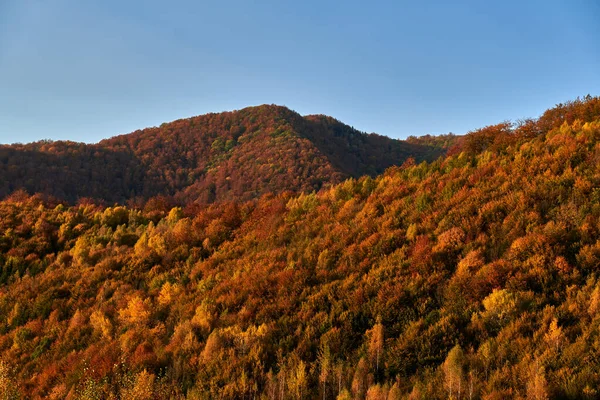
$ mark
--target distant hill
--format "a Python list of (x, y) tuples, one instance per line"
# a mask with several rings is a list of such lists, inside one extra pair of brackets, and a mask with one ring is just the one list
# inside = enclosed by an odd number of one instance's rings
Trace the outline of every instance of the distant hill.
[(326, 184), (338, 183), (347, 178), (379, 174), (392, 165), (400, 165), (410, 157), (418, 161), (436, 159), (445, 149), (427, 144), (406, 142), (375, 134), (362, 133), (330, 117), (318, 115), (304, 117), (284, 107), (272, 105), (263, 105), (231, 112), (215, 113), (179, 120), (115, 137), (90, 145), (75, 142), (45, 141), (22, 145), (0, 146), (0, 175), (4, 177), (0, 185), (0, 198), (20, 188), (32, 193), (42, 193), (72, 202), (85, 197), (112, 202), (124, 203), (129, 200), (142, 200), (159, 195), (168, 196), (179, 202), (209, 203), (226, 200), (247, 200), (269, 192), (317, 190)]

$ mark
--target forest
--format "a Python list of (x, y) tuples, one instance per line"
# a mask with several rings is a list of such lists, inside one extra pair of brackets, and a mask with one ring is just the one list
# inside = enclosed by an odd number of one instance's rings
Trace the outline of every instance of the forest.
[[(458, 136), (411, 138), (406, 143), (432, 152), (426, 157), (406, 158), (401, 164), (352, 170), (327, 186), (310, 182), (235, 198), (235, 190), (219, 192), (210, 202), (178, 195), (177, 157), (169, 152), (170, 144), (155, 137), (162, 128), (111, 139), (111, 154), (94, 150), (87, 159), (99, 160), (138, 151), (135, 161), (171, 176), (164, 196), (149, 191), (134, 202), (122, 203), (93, 190), (82, 197), (65, 199), (55, 192), (14, 190), (0, 202), (0, 399), (372, 399), (598, 399), (600, 390), (600, 98), (590, 96), (554, 106), (538, 118), (492, 125)], [(300, 117), (302, 124), (324, 126), (334, 139), (328, 142), (306, 127), (304, 137), (334, 165), (365, 166), (369, 160), (358, 153), (334, 156), (327, 152), (351, 137), (332, 118)], [(67, 164), (92, 151), (88, 146), (63, 143), (52, 151), (27, 150), (53, 158), (64, 150)], [(128, 186), (142, 169), (122, 172), (121, 185)], [(385, 139), (374, 137), (373, 147), (387, 153)], [(40, 143), (22, 148), (53, 146)], [(188, 127), (194, 119), (177, 122)], [(193, 184), (183, 191), (197, 193)], [(232, 138), (241, 131), (231, 126)]]
[(110, 205), (116, 203), (139, 207), (153, 197), (168, 196), (175, 204), (184, 205), (190, 203), (209, 204), (215, 202), (249, 200), (268, 193), (290, 190), (295, 192), (316, 191), (322, 187), (342, 182), (346, 178), (380, 174), (388, 167), (401, 164), (411, 156), (418, 161), (432, 161), (444, 152), (445, 148), (426, 142), (396, 140), (380, 135), (363, 133), (332, 118), (321, 115), (303, 116), (284, 107), (271, 105), (264, 105), (231, 112), (209, 114), (177, 121), (119, 136), (93, 144), (46, 140), (34, 143), (0, 146), (0, 198), (20, 189), (33, 193), (42, 193), (73, 204), (86, 197)]

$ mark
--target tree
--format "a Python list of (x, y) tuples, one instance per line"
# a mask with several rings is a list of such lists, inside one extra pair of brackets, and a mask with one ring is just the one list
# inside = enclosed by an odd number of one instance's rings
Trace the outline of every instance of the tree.
[(361, 357), (356, 368), (353, 378), (352, 383), (352, 391), (354, 398), (360, 399), (365, 396), (368, 385), (368, 363), (363, 356)]
[(553, 318), (549, 326), (548, 331), (545, 335), (544, 338), (549, 345), (557, 352), (559, 351), (562, 343), (564, 339), (562, 328), (558, 326), (558, 320), (555, 318)]
[(139, 327), (144, 326), (148, 323), (150, 315), (149, 306), (147, 301), (142, 300), (140, 296), (136, 295), (130, 299), (126, 308), (119, 310), (119, 316), (124, 323), (128, 325), (135, 326)]
[(91, 314), (90, 319), (90, 323), (94, 329), (101, 337), (105, 339), (110, 340), (112, 335), (112, 325), (109, 319), (101, 311), (97, 310)]
[(445, 381), (445, 385), (450, 398), (455, 394), (459, 399), (461, 395), (462, 383), (464, 379), (464, 367), (465, 357), (462, 348), (457, 344), (449, 352), (442, 366), (442, 369), (444, 373)]
[(302, 360), (298, 360), (297, 364), (293, 367), (291, 376), (289, 380), (290, 391), (291, 391), (296, 399), (300, 400), (304, 398), (306, 393), (306, 388), (308, 384), (308, 379), (306, 371), (306, 363)]
[(18, 387), (15, 382), (10, 369), (8, 365), (4, 360), (0, 360), (0, 400), (18, 400), (20, 397)]
[(494, 325), (499, 326), (503, 325), (509, 319), (514, 316), (520, 305), (520, 300), (518, 294), (514, 293), (507, 289), (499, 289), (501, 290), (494, 289), (492, 293), (483, 300), (483, 305), (486, 311), (483, 315), (485, 319)]
[(527, 398), (531, 400), (545, 400), (549, 399), (547, 384), (544, 367), (540, 365), (539, 361), (535, 360), (531, 365), (529, 373), (529, 379), (527, 383)]
[(327, 384), (331, 371), (332, 364), (332, 360), (330, 350), (328, 345), (324, 343), (321, 347), (318, 358), (319, 364), (320, 369), (319, 380), (322, 384), (323, 395), (323, 399), (327, 398), (326, 397)]
[(375, 371), (377, 379), (379, 379), (379, 373), (380, 361), (383, 354), (384, 346), (384, 327), (380, 320), (376, 323), (370, 331), (367, 332), (369, 339), (368, 348), (368, 352), (371, 363), (375, 365)]
[(335, 400), (352, 400), (353, 398), (351, 394), (347, 389), (343, 389), (337, 397), (337, 399)]
[(121, 398), (124, 398), (134, 400), (151, 400), (155, 399), (154, 392), (155, 379), (155, 375), (144, 370), (135, 375), (135, 379), (130, 383), (132, 384), (126, 386), (121, 389)]

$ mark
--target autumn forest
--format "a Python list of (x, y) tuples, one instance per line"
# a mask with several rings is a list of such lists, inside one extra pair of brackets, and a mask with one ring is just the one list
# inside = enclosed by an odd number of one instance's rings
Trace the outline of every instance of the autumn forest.
[(90, 144), (48, 141), (0, 147), (0, 399), (372, 399), (600, 399), (600, 98), (589, 96), (554, 106), (536, 119), (500, 122), (463, 135), (412, 137), (404, 141), (364, 133), (324, 115), (302, 116), (286, 108), (268, 105), (180, 120)]

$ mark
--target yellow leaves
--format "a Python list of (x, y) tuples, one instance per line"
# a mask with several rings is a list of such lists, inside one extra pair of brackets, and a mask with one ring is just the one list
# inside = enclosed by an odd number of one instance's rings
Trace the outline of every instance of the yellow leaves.
[(110, 340), (112, 336), (112, 325), (110, 321), (104, 314), (102, 311), (96, 310), (91, 314), (90, 319), (90, 323), (93, 328), (101, 337), (105, 339)]
[(546, 343), (558, 352), (564, 339), (562, 328), (558, 326), (558, 322), (556, 318), (553, 318), (548, 329), (548, 331), (544, 336)]
[(288, 365), (289, 370), (290, 368), (288, 379), (288, 384), (290, 391), (296, 399), (300, 399), (304, 398), (304, 395), (307, 388), (308, 382), (307, 368), (306, 364), (303, 360), (299, 359), (299, 360), (294, 359), (293, 361), (296, 365)]
[(162, 226), (155, 228), (151, 222), (139, 238), (134, 246), (134, 253), (137, 258), (144, 260), (152, 260), (158, 257), (162, 257), (166, 255), (168, 251), (167, 242), (165, 238), (165, 233), (166, 227)]
[(155, 375), (148, 372), (145, 369), (137, 374), (133, 383), (130, 387), (126, 387), (121, 389), (121, 398), (131, 400), (151, 400), (155, 399), (154, 395), (154, 391)]
[(506, 289), (502, 289), (500, 290), (494, 289), (492, 293), (484, 299), (482, 303), (486, 310), (483, 314), (483, 318), (500, 322), (501, 322), (513, 315), (518, 309), (520, 301), (519, 300), (519, 296), (515, 293), (513, 293)]
[(176, 224), (179, 220), (183, 218), (183, 212), (181, 208), (182, 207), (175, 207), (170, 210), (170, 211), (166, 219), (167, 223), (172, 226)]
[(254, 325), (249, 326), (244, 332), (238, 328), (225, 330), (232, 338), (237, 351), (241, 354), (254, 356), (257, 362), (262, 350), (262, 342), (268, 332), (267, 325), (263, 324), (257, 327)]
[(161, 257), (166, 255), (168, 250), (167, 247), (165, 239), (162, 235), (155, 233), (155, 234), (151, 235), (148, 240), (148, 247), (154, 251), (157, 255), (161, 256)]
[(355, 217), (361, 205), (360, 201), (354, 198), (350, 198), (349, 200), (345, 201), (339, 210), (337, 215), (337, 219), (341, 221), (347, 220), (351, 219)]
[(171, 231), (172, 238), (179, 244), (184, 243), (188, 243), (195, 239), (195, 233), (192, 224), (191, 220), (189, 218), (185, 218), (177, 221), (177, 222)]
[(119, 206), (112, 208), (110, 207), (105, 209), (100, 218), (102, 224), (110, 227), (113, 229), (120, 225), (127, 224), (129, 220), (129, 211), (124, 207)]
[(442, 365), (442, 369), (444, 373), (445, 381), (445, 385), (450, 397), (452, 397), (456, 393), (459, 399), (463, 388), (464, 372), (465, 356), (461, 347), (457, 344), (451, 349)]
[(68, 393), (66, 384), (64, 382), (53, 387), (49, 394), (48, 399), (51, 400), (61, 400), (67, 398)]
[(388, 397), (387, 388), (382, 386), (378, 384), (369, 387), (366, 394), (366, 400), (387, 400)]
[(417, 224), (415, 223), (411, 223), (407, 229), (406, 234), (406, 239), (410, 241), (412, 241), (416, 238), (419, 233), (419, 229)]
[(596, 286), (593, 291), (591, 295), (589, 303), (588, 310), (589, 315), (593, 318), (597, 315), (600, 310), (600, 286)]
[(143, 300), (137, 295), (130, 299), (126, 308), (119, 310), (119, 317), (124, 324), (132, 326), (144, 326), (148, 323), (150, 315), (150, 303), (149, 299)]
[(351, 400), (353, 399), (352, 395), (348, 390), (344, 388), (337, 397), (337, 399), (335, 400)]
[(383, 355), (384, 347), (384, 327), (382, 323), (378, 321), (373, 327), (372, 329), (367, 331), (368, 343), (368, 351), (369, 359), (371, 363), (375, 368), (376, 373), (379, 373), (380, 361)]
[(361, 357), (357, 365), (351, 384), (352, 391), (354, 395), (354, 398), (361, 398), (366, 394), (368, 382), (368, 365), (364, 357)]
[(143, 233), (140, 237), (136, 243), (134, 247), (134, 254), (139, 258), (145, 258), (151, 250), (148, 243), (148, 235), (147, 231), (151, 228), (149, 227), (148, 227), (146, 232)]
[(333, 266), (333, 262), (334, 260), (328, 249), (323, 249), (325, 250), (321, 251), (318, 257), (317, 262), (317, 267), (320, 269), (328, 269)]
[(301, 193), (298, 197), (294, 197), (287, 202), (286, 209), (288, 210), (288, 214), (285, 220), (289, 223), (293, 223), (299, 220), (303, 217), (308, 213), (315, 209), (318, 204), (318, 200), (315, 192), (308, 194)]
[(181, 288), (179, 284), (172, 284), (169, 282), (166, 282), (162, 287), (158, 299), (159, 304), (165, 306), (171, 304), (181, 293)]
[(7, 321), (8, 325), (12, 325), (16, 323), (23, 313), (22, 305), (18, 302), (16, 302), (13, 307), (10, 313), (9, 313)]
[(71, 251), (72, 256), (77, 263), (82, 266), (87, 264), (91, 261), (90, 256), (90, 252), (93, 246), (89, 237), (87, 236), (80, 236), (77, 240), (74, 247)]
[(531, 257), (535, 256), (544, 258), (552, 254), (552, 250), (548, 243), (548, 239), (545, 234), (536, 233), (532, 233), (515, 240), (510, 246), (509, 255), (513, 260), (524, 261)]
[(596, 268), (600, 263), (600, 239), (595, 244), (591, 245), (587, 245), (582, 247), (577, 255), (577, 261), (582, 270), (592, 270)]
[(391, 387), (386, 400), (400, 400), (403, 398), (402, 393), (397, 380)]
[(191, 321), (192, 325), (200, 329), (204, 335), (208, 335), (212, 330), (214, 322), (216, 319), (216, 314), (213, 307), (206, 303), (204, 303), (196, 308), (195, 314)]
[(547, 382), (545, 375), (544, 367), (540, 365), (538, 361), (534, 361), (536, 362), (531, 363), (527, 385), (526, 387), (527, 391), (527, 399), (534, 400), (545, 400), (549, 399), (548, 393)]
[(223, 353), (231, 354), (232, 351), (239, 357), (247, 360), (252, 363), (261, 363), (264, 356), (264, 352), (265, 344), (268, 340), (269, 328), (264, 324), (259, 326), (251, 325), (245, 330), (242, 330), (239, 325), (213, 330), (208, 337), (204, 348), (200, 355), (204, 362), (209, 362), (217, 358)]
[(11, 370), (6, 362), (0, 359), (0, 400), (15, 400), (20, 398), (19, 392), (16, 383), (13, 378)]

